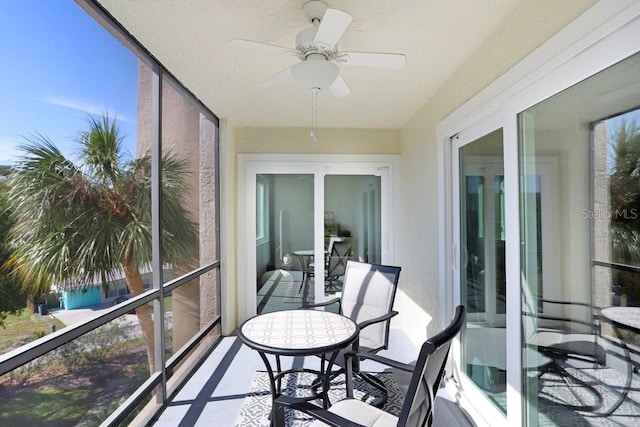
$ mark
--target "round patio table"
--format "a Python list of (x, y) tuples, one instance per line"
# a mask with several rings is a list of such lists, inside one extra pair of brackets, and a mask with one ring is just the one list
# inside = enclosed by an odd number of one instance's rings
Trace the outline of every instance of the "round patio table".
[[(265, 365), (269, 377), (272, 397), (271, 426), (284, 426), (284, 407), (276, 407), (275, 400), (282, 395), (282, 379), (285, 375), (296, 372), (307, 372), (315, 374), (322, 385), (321, 390), (309, 396), (300, 398), (300, 400), (309, 401), (320, 398), (325, 408), (329, 406), (328, 394), (330, 383), (329, 374), (332, 366), (340, 350), (349, 346), (357, 340), (359, 332), (357, 324), (347, 317), (336, 313), (316, 310), (285, 310), (258, 315), (244, 322), (238, 330), (238, 336), (243, 343), (258, 352)], [(306, 368), (281, 369), (280, 356), (305, 356), (318, 355), (330, 355), (326, 369), (321, 365), (320, 371)], [(275, 355), (276, 365), (275, 370), (266, 355)]]
[(602, 309), (600, 312), (602, 319), (611, 323), (612, 326), (620, 345), (624, 352), (627, 367), (626, 380), (620, 392), (620, 396), (610, 409), (607, 411), (606, 415), (610, 415), (617, 410), (620, 405), (624, 402), (631, 388), (633, 373), (638, 371), (632, 361), (630, 352), (621, 330), (627, 330), (636, 333), (640, 333), (640, 307), (629, 307), (615, 306)]

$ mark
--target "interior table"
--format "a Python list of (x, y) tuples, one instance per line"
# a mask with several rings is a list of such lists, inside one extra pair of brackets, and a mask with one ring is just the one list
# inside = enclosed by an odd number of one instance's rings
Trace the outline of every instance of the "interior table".
[[(329, 374), (340, 350), (349, 346), (357, 340), (359, 332), (357, 324), (347, 317), (336, 313), (314, 310), (285, 310), (258, 315), (244, 322), (238, 330), (238, 336), (244, 344), (258, 352), (265, 365), (269, 377), (272, 397), (271, 426), (284, 426), (284, 408), (275, 406), (275, 400), (282, 395), (282, 379), (285, 375), (296, 372), (308, 372), (316, 375), (322, 386), (310, 396), (300, 397), (300, 400), (308, 401), (321, 399), (326, 410), (329, 405), (328, 393), (330, 384)], [(319, 371), (306, 368), (297, 368), (282, 370), (280, 356), (308, 356), (310, 355), (329, 355), (326, 369), (322, 364)], [(276, 368), (274, 369), (267, 355), (275, 355)]]
[(626, 330), (635, 333), (640, 333), (640, 307), (624, 307), (616, 306), (602, 309), (600, 312), (602, 318), (612, 324), (615, 333), (624, 352), (627, 365), (627, 377), (619, 398), (607, 413), (608, 416), (613, 413), (623, 403), (627, 396), (631, 386), (633, 375), (637, 370), (633, 364), (630, 353), (621, 330)]
[(298, 250), (293, 252), (294, 256), (298, 257), (301, 264), (302, 272), (302, 277), (301, 288), (307, 278), (313, 273), (310, 268), (312, 262), (314, 257), (314, 250)]

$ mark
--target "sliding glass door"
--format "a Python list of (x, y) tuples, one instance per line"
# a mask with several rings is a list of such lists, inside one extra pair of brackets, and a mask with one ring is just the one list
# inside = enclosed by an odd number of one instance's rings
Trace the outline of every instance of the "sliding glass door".
[(350, 260), (373, 263), (392, 263), (391, 239), (392, 209), (392, 161), (309, 161), (301, 167), (301, 162), (265, 161), (264, 156), (258, 160), (246, 162), (243, 224), (248, 242), (256, 242), (244, 248), (246, 256), (238, 260), (241, 271), (246, 271), (245, 286), (238, 292), (244, 295), (246, 317), (256, 313), (293, 309), (341, 295), (346, 263)]
[[(640, 425), (640, 382), (637, 374), (640, 363), (639, 329), (633, 319), (640, 315), (640, 180), (640, 108), (640, 54), (637, 54), (523, 111), (518, 116), (519, 134), (521, 271), (523, 347), (522, 369), (525, 424), (530, 426), (599, 425)], [(544, 194), (550, 189), (557, 190), (559, 202), (550, 221), (544, 222)], [(546, 184), (531, 178), (543, 175), (545, 157), (555, 159), (560, 173)], [(549, 272), (547, 263), (540, 257), (556, 249), (555, 271)], [(550, 225), (555, 227), (556, 233), (545, 233)]]
[[(500, 128), (478, 137), (469, 132), (471, 136), (459, 135), (453, 140), (455, 173), (455, 241), (459, 250), (455, 278), (460, 302), (468, 308), (467, 326), (461, 337), (460, 366), (467, 392), (488, 403), (483, 406), (489, 417), (498, 417), (506, 423), (508, 392), (518, 396), (518, 391), (509, 387), (509, 375), (508, 344), (518, 338), (511, 328), (520, 328), (514, 317), (510, 323), (507, 318), (507, 247), (508, 226), (506, 219), (507, 197), (505, 175), (505, 158), (503, 154), (503, 130)], [(520, 190), (521, 209), (528, 214), (521, 224), (527, 257), (522, 258), (529, 294), (557, 300), (561, 291), (554, 280), (558, 273), (559, 255), (558, 243), (559, 227), (558, 221), (557, 160), (552, 157), (533, 156), (520, 165), (522, 170)], [(554, 310), (547, 308), (547, 314), (553, 314)], [(524, 349), (524, 355), (530, 355), (529, 349)], [(520, 292), (512, 285), (511, 292)], [(530, 329), (524, 324), (525, 332)], [(511, 304), (518, 301), (512, 298)]]
[(520, 108), (510, 104), (509, 109), (489, 116), (451, 138), (452, 236), (454, 304), (463, 303), (468, 308), (467, 324), (454, 355), (463, 392), (485, 419), (496, 425), (554, 426), (577, 425), (639, 425), (640, 385), (637, 374), (640, 366), (640, 325), (633, 320), (640, 316), (640, 180), (640, 54), (635, 54), (553, 95)]
[(505, 317), (506, 298), (505, 259), (504, 182), (502, 144), (502, 130), (498, 129), (483, 136), (469, 141), (458, 137), (454, 144), (457, 169), (457, 226), (459, 267), (456, 276), (461, 303), (467, 307), (467, 326), (461, 336), (461, 370), (474, 389), (495, 406), (502, 414), (506, 414), (506, 343), (507, 331)]

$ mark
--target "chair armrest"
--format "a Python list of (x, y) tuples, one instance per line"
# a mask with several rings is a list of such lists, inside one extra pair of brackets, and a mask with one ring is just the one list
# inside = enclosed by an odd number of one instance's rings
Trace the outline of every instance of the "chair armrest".
[(533, 314), (533, 317), (537, 317), (544, 320), (572, 322), (578, 324), (588, 326), (595, 330), (600, 326), (596, 323), (601, 321), (600, 311), (603, 308), (592, 304), (583, 302), (578, 302), (559, 300), (552, 300), (538, 296), (535, 301), (545, 304), (552, 304), (564, 306), (575, 306), (590, 309), (592, 320), (591, 322), (579, 320), (579, 319), (566, 318), (541, 314)]
[(302, 306), (301, 309), (308, 309), (313, 308), (326, 306), (337, 303), (340, 304), (341, 302), (341, 298), (334, 298), (334, 299), (327, 301), (319, 303)]
[(282, 395), (275, 400), (274, 404), (291, 408), (305, 413), (333, 427), (367, 427), (360, 424), (355, 423), (338, 415), (306, 401), (301, 401), (295, 398)]
[(353, 358), (361, 361), (367, 359), (407, 372), (414, 372), (415, 366), (411, 364), (400, 362), (377, 354), (369, 353), (362, 353), (350, 351), (345, 353), (345, 360), (348, 367), (348, 359)]
[(537, 297), (537, 300), (544, 303), (563, 305), (572, 305), (584, 307), (588, 308), (597, 309), (598, 307), (592, 305), (592, 304), (581, 302), (575, 302), (559, 300), (554, 300)]
[[(533, 313), (524, 311), (521, 313), (525, 316), (538, 319), (555, 321), (573, 323), (591, 327), (594, 328), (595, 324), (592, 322), (584, 321), (579, 319), (575, 319), (557, 316), (543, 314)], [(599, 316), (594, 316), (594, 320), (595, 318), (599, 319)]]
[(367, 320), (360, 323), (358, 325), (360, 329), (361, 330), (366, 327), (371, 325), (374, 324), (389, 320), (390, 319), (396, 315), (399, 314), (397, 311), (392, 311), (382, 316), (380, 316), (376, 318)]

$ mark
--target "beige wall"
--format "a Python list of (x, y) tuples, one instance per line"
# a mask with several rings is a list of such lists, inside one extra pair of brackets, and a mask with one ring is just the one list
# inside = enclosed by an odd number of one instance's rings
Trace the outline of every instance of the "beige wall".
[[(435, 331), (440, 320), (435, 317), (439, 311), (438, 176), (436, 125), (447, 116), (504, 73), (593, 4), (595, 0), (575, 0), (564, 2), (553, 0), (524, 0), (507, 19), (478, 50), (424, 105), (401, 130), (319, 129), (320, 142), (313, 142), (309, 137), (309, 129), (235, 128), (228, 123), (221, 127), (223, 160), (222, 171), (223, 199), (222, 204), (223, 232), (235, 233), (223, 238), (224, 274), (228, 284), (237, 284), (235, 268), (236, 245), (234, 239), (238, 235), (236, 190), (237, 166), (236, 154), (255, 153), (278, 153), (401, 154), (399, 193), (395, 195), (398, 206), (395, 222), (395, 261), (403, 268), (395, 307), (400, 313), (392, 324), (394, 328), (401, 328), (414, 343), (421, 342), (426, 334)], [(237, 325), (237, 288), (228, 287), (224, 300), (224, 323), (229, 331)]]
[(298, 154), (400, 154), (400, 131), (391, 129), (320, 129), (318, 133), (319, 141), (315, 142), (309, 136), (310, 129), (306, 128), (238, 128), (236, 134), (236, 154), (245, 154), (267, 153)]

